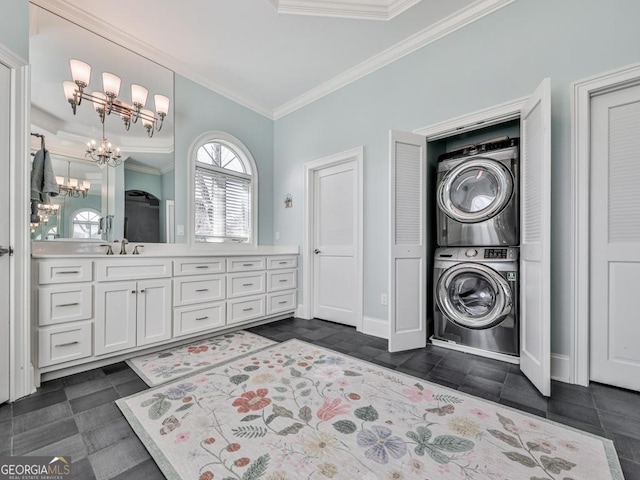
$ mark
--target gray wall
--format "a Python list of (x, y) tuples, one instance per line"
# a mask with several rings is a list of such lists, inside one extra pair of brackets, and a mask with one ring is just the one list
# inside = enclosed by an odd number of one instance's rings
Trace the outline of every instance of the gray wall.
[[(257, 166), (259, 178), (259, 212), (258, 239), (259, 243), (269, 245), (273, 243), (273, 121), (266, 118), (198, 84), (179, 75), (175, 75), (175, 173), (176, 225), (187, 225), (187, 204), (181, 200), (186, 198), (187, 186), (187, 155), (194, 140), (204, 133), (212, 131), (223, 131), (232, 135), (242, 141), (252, 154)], [(176, 243), (186, 242), (188, 237), (176, 235)]]
[[(365, 207), (364, 248), (365, 316), (388, 319), (387, 307), (380, 305), (380, 294), (388, 291), (388, 130), (393, 129), (409, 131), (530, 94), (544, 77), (552, 78), (552, 352), (568, 354), (570, 345), (570, 248), (570, 122), (569, 87), (571, 82), (640, 60), (640, 29), (636, 26), (640, 15), (640, 2), (633, 0), (519, 0), (505, 8), (419, 50), (275, 122), (274, 159), (274, 231), (281, 233), (277, 244), (302, 244), (303, 163), (360, 145), (365, 147), (364, 170)], [(287, 192), (293, 193), (294, 207), (285, 210), (280, 201)]]
[(29, 39), (28, 0), (5, 0), (0, 7), (0, 43), (15, 54), (27, 61), (29, 57)]

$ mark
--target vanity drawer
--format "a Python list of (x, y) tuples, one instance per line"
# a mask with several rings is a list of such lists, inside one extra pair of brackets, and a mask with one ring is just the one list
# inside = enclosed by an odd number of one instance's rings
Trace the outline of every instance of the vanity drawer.
[(296, 270), (288, 270), (284, 271), (267, 271), (267, 288), (269, 292), (292, 289), (297, 288), (297, 274)]
[(186, 277), (174, 279), (174, 306), (184, 305), (221, 300), (225, 299), (226, 284), (224, 275), (212, 275), (208, 276)]
[(266, 261), (265, 257), (237, 257), (233, 258), (227, 258), (227, 272), (238, 272), (249, 271), (264, 270), (266, 267)]
[(227, 325), (248, 321), (265, 315), (265, 298), (264, 294), (259, 296), (232, 300), (227, 301)]
[(287, 292), (267, 295), (267, 311), (268, 315), (287, 311), (292, 311), (297, 308), (296, 297), (296, 290)]
[(137, 280), (153, 278), (160, 278), (171, 277), (172, 273), (171, 266), (171, 260), (165, 259), (141, 259), (127, 255), (126, 258), (122, 258), (96, 261), (97, 281), (101, 282), (106, 281)]
[(50, 325), (73, 321), (88, 319), (92, 318), (93, 304), (92, 286), (80, 284), (65, 284), (45, 287), (40, 287), (38, 291), (38, 317), (40, 326)]
[(69, 324), (52, 326), (40, 328), (39, 333), (38, 353), (39, 351), (38, 364), (40, 368), (91, 356), (92, 352), (92, 322), (86, 321)]
[(174, 260), (174, 276), (193, 275), (224, 273), (226, 269), (226, 260), (223, 258), (190, 258), (188, 259), (180, 259)]
[(173, 336), (176, 337), (187, 335), (224, 326), (225, 322), (226, 307), (225, 302), (218, 302), (209, 304), (187, 307), (178, 308), (174, 310), (174, 315)]
[(262, 293), (265, 293), (265, 273), (251, 273), (247, 274), (227, 274), (227, 298), (231, 298)]
[(66, 258), (58, 260), (41, 260), (39, 263), (39, 284), (53, 284), (79, 282), (91, 282), (93, 279), (93, 264), (91, 260), (81, 259)]
[(271, 270), (276, 269), (293, 268), (297, 267), (297, 256), (275, 256), (271, 257), (267, 257), (267, 268)]

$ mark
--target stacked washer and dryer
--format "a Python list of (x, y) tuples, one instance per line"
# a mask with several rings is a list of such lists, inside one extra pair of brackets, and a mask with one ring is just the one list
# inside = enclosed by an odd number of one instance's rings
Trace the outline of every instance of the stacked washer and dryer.
[(505, 138), (471, 146), (441, 155), (438, 159), (437, 172), (437, 247), (434, 262), (434, 339), (441, 345), (455, 344), (458, 349), (496, 358), (511, 359), (515, 363), (519, 354), (518, 284), (519, 206), (519, 138)]

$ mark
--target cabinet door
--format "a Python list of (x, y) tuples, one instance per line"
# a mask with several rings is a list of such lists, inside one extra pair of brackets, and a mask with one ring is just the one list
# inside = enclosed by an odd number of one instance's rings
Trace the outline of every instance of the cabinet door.
[(136, 301), (137, 293), (136, 282), (119, 282), (117, 283), (97, 284), (95, 289), (96, 293), (95, 304), (96, 309), (95, 320), (95, 354), (100, 355), (136, 347)]
[(137, 345), (141, 346), (167, 340), (171, 338), (172, 313), (171, 308), (171, 280), (167, 279), (161, 280), (150, 280), (138, 282), (137, 325)]

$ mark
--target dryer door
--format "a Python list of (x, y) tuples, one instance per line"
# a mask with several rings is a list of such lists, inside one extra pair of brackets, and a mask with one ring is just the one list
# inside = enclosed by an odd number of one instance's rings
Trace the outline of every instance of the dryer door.
[(510, 201), (513, 191), (513, 176), (503, 164), (487, 158), (476, 157), (462, 163), (453, 168), (442, 178), (437, 191), (437, 200), (439, 208), (450, 218), (460, 223), (476, 223), (484, 221), (500, 213)]
[(438, 306), (444, 315), (451, 321), (461, 326), (472, 329), (485, 329), (490, 328), (501, 322), (512, 310), (513, 302), (512, 292), (508, 283), (499, 273), (487, 266), (474, 263), (462, 263), (454, 266), (445, 271), (439, 279), (436, 288), (436, 299)]

